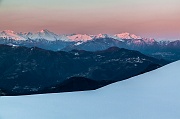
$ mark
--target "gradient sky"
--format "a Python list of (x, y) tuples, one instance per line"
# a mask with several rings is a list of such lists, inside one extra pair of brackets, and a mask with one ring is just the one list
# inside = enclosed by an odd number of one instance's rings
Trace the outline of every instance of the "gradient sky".
[(4, 30), (8, 29), (13, 30), (18, 32), (20, 31), (25, 32), (30, 31), (34, 32), (38, 31), (42, 29), (48, 29), (56, 33), (60, 34), (83, 33), (90, 34), (107, 33), (112, 34), (124, 32), (128, 32), (132, 33), (146, 37), (152, 37), (165, 39), (167, 38), (176, 39), (180, 39), (180, 0), (0, 0), (0, 30)]

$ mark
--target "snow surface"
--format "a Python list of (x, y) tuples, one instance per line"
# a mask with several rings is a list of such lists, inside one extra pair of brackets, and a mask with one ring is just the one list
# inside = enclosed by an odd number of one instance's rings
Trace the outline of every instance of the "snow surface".
[(180, 87), (180, 72), (179, 74), (180, 66), (180, 61), (179, 61), (148, 73), (134, 77), (124, 81), (118, 82), (94, 91), (80, 92), (72, 93), (50, 94), (29, 96), (9, 97), (0, 97), (0, 119), (180, 119), (180, 92), (179, 94)]

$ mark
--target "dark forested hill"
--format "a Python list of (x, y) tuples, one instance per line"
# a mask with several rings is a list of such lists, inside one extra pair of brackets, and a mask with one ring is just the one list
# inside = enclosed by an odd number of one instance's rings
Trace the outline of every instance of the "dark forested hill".
[[(3, 45), (0, 45), (0, 89), (4, 89), (3, 94), (10, 95), (32, 94), (39, 93), (51, 92), (53, 86), (56, 89), (52, 92), (75, 91), (84, 90), (95, 89), (116, 81), (120, 81), (128, 78), (148, 71), (153, 70), (168, 63), (163, 60), (159, 60), (142, 54), (139, 52), (125, 49), (121, 49), (116, 47), (112, 47), (106, 50), (93, 52), (89, 52), (81, 50), (74, 50), (67, 52), (61, 51), (57, 52), (45, 50), (38, 48), (15, 47)], [(76, 86), (72, 86), (73, 83)]]

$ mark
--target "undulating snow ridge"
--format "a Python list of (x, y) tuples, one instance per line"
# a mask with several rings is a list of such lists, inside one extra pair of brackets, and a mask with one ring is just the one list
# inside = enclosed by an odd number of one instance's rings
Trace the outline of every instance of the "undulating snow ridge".
[(85, 35), (79, 34), (74, 34), (76, 35), (67, 36), (67, 38), (73, 41), (84, 41), (85, 42), (89, 40), (93, 40), (91, 39), (93, 38), (88, 35), (84, 34)]
[(0, 119), (179, 119), (180, 115), (180, 96), (179, 92), (180, 88), (180, 72), (179, 74), (180, 66), (180, 61), (178, 61), (148, 73), (137, 76), (124, 81), (118, 82), (94, 91), (81, 92), (71, 93), (53, 94), (39, 95), (30, 96), (8, 97), (0, 97)]
[(94, 39), (95, 38), (104, 38), (111, 37), (107, 34), (99, 34), (97, 35), (92, 35)]
[(131, 34), (126, 32), (127, 33), (116, 34), (115, 36), (122, 39), (143, 39), (139, 36), (134, 35), (136, 34)]
[(99, 34), (97, 35), (93, 35), (94, 40), (95, 39), (102, 38), (111, 38), (121, 41), (123, 41), (122, 38), (116, 36), (116, 35), (103, 34)]
[(17, 40), (27, 40), (23, 37), (22, 37), (13, 31), (9, 30), (5, 30), (1, 32), (0, 33), (0, 38), (8, 39)]

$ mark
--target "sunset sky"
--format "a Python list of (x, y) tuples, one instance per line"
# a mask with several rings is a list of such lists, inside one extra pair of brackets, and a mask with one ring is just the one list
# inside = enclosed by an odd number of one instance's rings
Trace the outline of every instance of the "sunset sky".
[(23, 32), (31, 31), (34, 32), (38, 31), (42, 29), (48, 29), (58, 34), (84, 33), (89, 34), (107, 33), (112, 34), (120, 33), (124, 32), (128, 32), (132, 33), (146, 37), (151, 37), (163, 39), (169, 38), (174, 39), (180, 39), (180, 0), (0, 0), (0, 31), (10, 29), (18, 32), (22, 31)]

